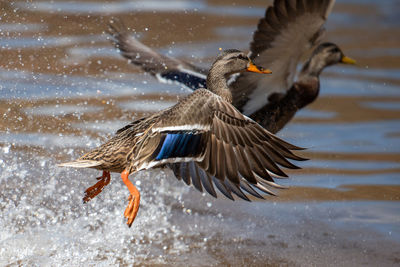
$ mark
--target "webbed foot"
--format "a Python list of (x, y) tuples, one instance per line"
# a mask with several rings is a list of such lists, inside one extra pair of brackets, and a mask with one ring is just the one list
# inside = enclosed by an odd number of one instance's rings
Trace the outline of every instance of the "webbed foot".
[(90, 187), (85, 190), (85, 195), (83, 199), (84, 204), (85, 203), (89, 201), (95, 197), (100, 193), (102, 192), (103, 188), (109, 184), (111, 179), (109, 171), (103, 171), (103, 175), (100, 177), (95, 178), (98, 180), (99, 180), (96, 184)]

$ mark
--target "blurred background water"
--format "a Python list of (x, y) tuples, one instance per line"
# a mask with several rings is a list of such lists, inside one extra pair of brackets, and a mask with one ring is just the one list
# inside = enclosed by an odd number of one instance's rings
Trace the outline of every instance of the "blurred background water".
[(106, 37), (107, 22), (114, 16), (121, 18), (135, 33), (140, 40), (166, 54), (188, 60), (198, 65), (209, 66), (221, 47), (247, 50), (252, 33), (270, 1), (228, 1), (224, 0), (124, 1), (32, 1), (0, 1), (0, 266), (97, 266), (122, 265), (269, 266), (284, 265), (315, 266), (397, 266), (400, 262), (400, 56), (400, 1), (338, 1), (327, 23), (327, 39), (336, 43), (350, 56), (358, 61), (358, 67), (338, 66), (327, 69), (322, 76), (320, 98), (298, 115), (279, 135), (298, 145), (309, 148), (304, 155), (312, 160), (300, 164), (303, 170), (290, 173), (292, 177), (281, 182), (291, 188), (278, 192), (279, 196), (249, 203), (239, 200), (232, 202), (221, 197), (215, 199), (177, 181), (169, 170), (149, 170), (131, 176), (142, 193), (141, 209), (131, 229), (126, 227), (122, 214), (127, 202), (128, 192), (117, 174), (113, 174), (111, 184), (97, 197), (87, 204), (82, 203), (83, 192), (101, 174), (97, 171), (57, 168), (57, 163), (73, 159), (104, 141), (120, 127), (138, 117), (172, 105), (189, 92), (176, 85), (160, 85), (151, 76), (141, 73), (122, 58)]

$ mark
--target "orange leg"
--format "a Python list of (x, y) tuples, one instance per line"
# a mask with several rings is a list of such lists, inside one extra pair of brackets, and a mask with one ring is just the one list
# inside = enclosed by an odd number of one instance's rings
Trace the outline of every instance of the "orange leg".
[(132, 182), (128, 179), (129, 173), (126, 169), (121, 173), (121, 177), (131, 194), (128, 199), (129, 203), (124, 213), (124, 217), (128, 219), (127, 224), (130, 228), (137, 214), (139, 208), (140, 202), (140, 194), (136, 187), (132, 184)]
[(110, 182), (110, 172), (108, 171), (103, 171), (103, 175), (95, 179), (99, 180), (96, 184), (90, 187), (85, 190), (85, 195), (83, 199), (84, 204), (85, 203), (89, 201), (95, 197), (100, 193), (102, 192), (103, 188), (109, 184)]

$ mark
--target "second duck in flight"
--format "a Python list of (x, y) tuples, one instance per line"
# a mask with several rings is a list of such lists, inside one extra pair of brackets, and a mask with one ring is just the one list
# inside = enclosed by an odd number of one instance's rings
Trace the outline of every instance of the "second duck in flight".
[(103, 170), (103, 175), (98, 183), (87, 190), (84, 201), (88, 201), (100, 193), (110, 180), (110, 172), (119, 172), (130, 193), (129, 203), (124, 215), (127, 219), (127, 223), (130, 227), (139, 209), (140, 193), (128, 178), (129, 175), (141, 170), (168, 165), (174, 172), (178, 179), (182, 179), (189, 184), (191, 180), (193, 185), (201, 191), (203, 187), (207, 192), (216, 197), (214, 185), (227, 197), (233, 199), (231, 193), (248, 200), (242, 189), (255, 196), (262, 198), (256, 189), (269, 194), (273, 194), (267, 187), (281, 188), (274, 182), (273, 178), (286, 176), (281, 167), (294, 169), (298, 168), (287, 159), (304, 160), (290, 151), (301, 149), (282, 140), (266, 130), (254, 121), (241, 113), (232, 105), (232, 95), (227, 83), (229, 76), (235, 73), (242, 73), (247, 71), (267, 74), (272, 72), (255, 66), (246, 54), (237, 50), (227, 50), (217, 57), (207, 76), (208, 89), (200, 88), (171, 107), (148, 117), (139, 119), (120, 129), (109, 141), (74, 161), (61, 164), (61, 166)]
[[(275, 0), (272, 6), (268, 7), (264, 16), (259, 21), (251, 42), (249, 56), (256, 65), (267, 65), (275, 72), (270, 76), (256, 75), (247, 72), (238, 74), (230, 82), (229, 87), (232, 93), (232, 104), (239, 110), (259, 123), (268, 130), (274, 133), (280, 130), (296, 113), (300, 109), (311, 103), (317, 98), (319, 91), (319, 75), (324, 68), (339, 63), (352, 64), (356, 62), (345, 56), (336, 44), (330, 43), (322, 43), (324, 32), (324, 25), (334, 5), (335, 0)], [(194, 90), (206, 86), (206, 75), (208, 70), (200, 68), (188, 62), (161, 54), (135, 39), (128, 31), (120, 20), (115, 17), (110, 25), (110, 33), (115, 45), (124, 57), (130, 60), (130, 62), (157, 77), (160, 82), (174, 82)], [(295, 82), (297, 67), (305, 58), (309, 58), (304, 65)]]

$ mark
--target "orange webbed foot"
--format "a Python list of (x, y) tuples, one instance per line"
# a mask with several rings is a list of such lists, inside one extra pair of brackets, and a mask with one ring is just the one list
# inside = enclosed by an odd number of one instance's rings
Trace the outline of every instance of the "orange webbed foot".
[(95, 197), (100, 193), (102, 192), (103, 188), (109, 184), (110, 182), (111, 177), (110, 176), (110, 172), (106, 171), (103, 171), (103, 175), (100, 177), (95, 178), (98, 180), (99, 180), (96, 184), (90, 187), (85, 190), (85, 195), (83, 199), (84, 204), (85, 203), (89, 201)]
[(127, 224), (130, 228), (134, 220), (135, 219), (139, 209), (140, 200), (140, 196), (134, 196), (130, 195), (128, 199), (129, 201), (129, 203), (125, 210), (124, 215), (125, 218), (127, 218)]
[(123, 181), (128, 188), (131, 194), (128, 199), (129, 203), (124, 213), (124, 217), (128, 219), (127, 224), (130, 228), (138, 212), (140, 203), (140, 193), (137, 189), (131, 182), (128, 178), (129, 174), (129, 172), (125, 170), (121, 173), (121, 177)]

